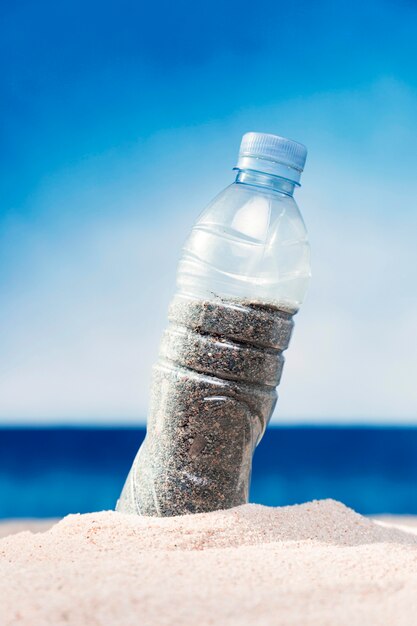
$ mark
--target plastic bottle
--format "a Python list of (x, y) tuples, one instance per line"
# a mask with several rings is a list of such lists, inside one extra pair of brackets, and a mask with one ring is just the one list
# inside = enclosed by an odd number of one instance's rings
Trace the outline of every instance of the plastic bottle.
[(307, 152), (303, 145), (274, 135), (248, 132), (243, 136), (238, 159), (236, 180), (216, 197), (201, 214), (185, 244), (177, 275), (177, 290), (169, 309), (169, 324), (161, 343), (159, 359), (154, 368), (146, 438), (139, 450), (116, 507), (118, 511), (151, 516), (167, 516), (204, 512), (236, 506), (248, 502), (252, 455), (264, 432), (274, 408), (284, 360), (282, 353), (288, 346), (293, 326), (293, 316), (298, 310), (305, 294), (310, 274), (310, 255), (305, 226), (293, 195), (303, 169)]

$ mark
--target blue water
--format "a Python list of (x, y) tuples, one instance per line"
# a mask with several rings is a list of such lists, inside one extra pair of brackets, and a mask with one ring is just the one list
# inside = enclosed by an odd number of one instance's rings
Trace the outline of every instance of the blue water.
[[(299, 503), (315, 498), (333, 498), (341, 500), (361, 513), (368, 514), (384, 513), (417, 514), (417, 428), (291, 427), (269, 428), (255, 455), (250, 501), (270, 505), (281, 505)], [(84, 512), (113, 508), (138, 446), (144, 437), (144, 429), (122, 428), (59, 428), (25, 429), (5, 428), (0, 430), (0, 518), (17, 517), (56, 517), (72, 512)]]

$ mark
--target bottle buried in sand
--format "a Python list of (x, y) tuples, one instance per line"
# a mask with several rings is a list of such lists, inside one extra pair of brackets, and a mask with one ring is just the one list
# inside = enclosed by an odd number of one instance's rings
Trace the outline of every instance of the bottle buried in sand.
[(277, 400), (276, 388), (279, 383), (284, 361), (283, 352), (288, 346), (293, 326), (293, 317), (302, 302), (310, 276), (309, 247), (304, 224), (293, 195), (304, 166), (307, 152), (303, 145), (274, 135), (248, 132), (242, 139), (237, 166), (237, 179), (216, 197), (199, 217), (184, 247), (177, 274), (177, 290), (169, 309), (169, 325), (162, 339), (159, 360), (154, 368), (146, 438), (135, 459), (116, 507), (120, 512), (151, 516), (169, 516), (206, 512), (234, 507), (248, 502), (252, 455), (264, 432)]

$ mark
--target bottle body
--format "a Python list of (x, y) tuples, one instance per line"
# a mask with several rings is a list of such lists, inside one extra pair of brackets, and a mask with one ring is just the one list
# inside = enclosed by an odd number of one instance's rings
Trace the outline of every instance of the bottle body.
[(159, 360), (154, 368), (146, 438), (137, 455), (117, 506), (118, 511), (149, 515), (165, 516), (204, 512), (236, 506), (248, 502), (252, 455), (263, 434), (274, 409), (284, 361), (283, 352), (288, 346), (293, 326), (293, 317), (302, 302), (310, 274), (309, 250), (304, 223), (292, 196), (293, 184), (287, 180), (250, 171), (239, 171), (236, 182), (219, 194), (201, 215), (185, 244), (177, 275), (177, 290), (169, 310), (169, 325), (162, 339)]

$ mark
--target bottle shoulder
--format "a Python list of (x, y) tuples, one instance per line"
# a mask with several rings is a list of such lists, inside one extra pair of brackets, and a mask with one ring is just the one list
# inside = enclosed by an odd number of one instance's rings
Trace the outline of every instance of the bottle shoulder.
[(202, 226), (233, 231), (236, 236), (246, 236), (262, 242), (269, 238), (273, 230), (279, 228), (283, 236), (290, 226), (291, 238), (298, 237), (303, 238), (307, 237), (306, 227), (298, 205), (293, 196), (253, 185), (234, 183), (227, 187), (214, 198), (200, 215), (194, 227)]
[(233, 183), (216, 196), (199, 217), (185, 243), (178, 273), (178, 286), (190, 293), (208, 293), (259, 300), (297, 309), (303, 298), (310, 272), (309, 261), (309, 250), (306, 229), (296, 202), (292, 196), (249, 185)]

